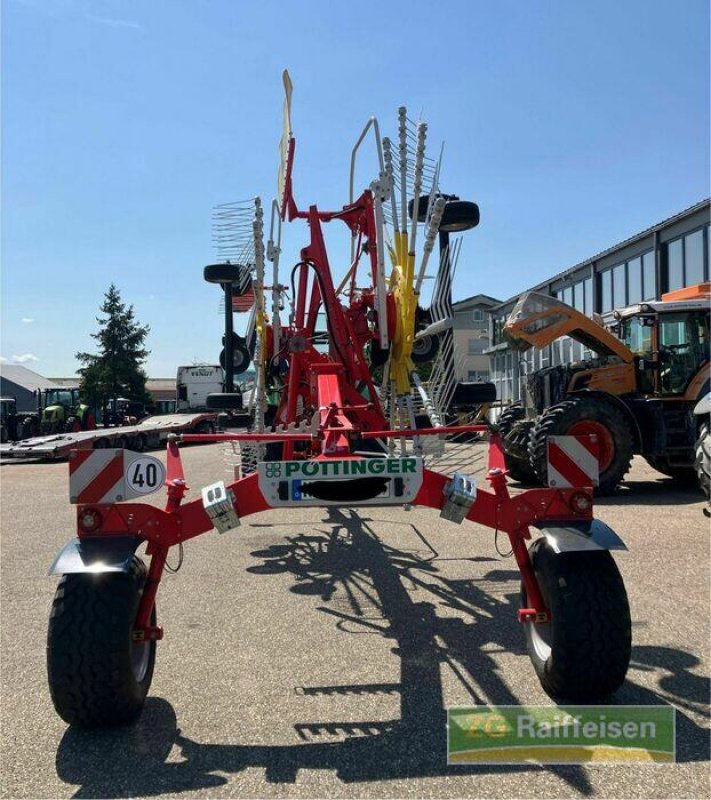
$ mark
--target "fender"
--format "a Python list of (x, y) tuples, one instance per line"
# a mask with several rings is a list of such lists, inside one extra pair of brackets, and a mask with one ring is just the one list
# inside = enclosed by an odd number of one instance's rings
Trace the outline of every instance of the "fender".
[(128, 572), (134, 554), (141, 541), (138, 536), (110, 536), (74, 538), (69, 541), (58, 554), (49, 570), (49, 575), (58, 575), (82, 573), (90, 573), (95, 574), (117, 572)]
[(622, 540), (609, 526), (597, 519), (588, 521), (554, 524), (541, 524), (538, 528), (553, 550), (557, 553), (597, 550), (624, 550), (628, 549)]

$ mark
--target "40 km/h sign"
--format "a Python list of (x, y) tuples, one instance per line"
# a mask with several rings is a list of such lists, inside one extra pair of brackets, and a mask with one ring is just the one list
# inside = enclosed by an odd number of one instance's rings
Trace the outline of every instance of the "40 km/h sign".
[(119, 449), (115, 450), (77, 450), (70, 453), (69, 463), (70, 479), (70, 502), (77, 504), (89, 504), (112, 503), (147, 495), (161, 489), (165, 482), (166, 476), (165, 467), (159, 459), (129, 450)]

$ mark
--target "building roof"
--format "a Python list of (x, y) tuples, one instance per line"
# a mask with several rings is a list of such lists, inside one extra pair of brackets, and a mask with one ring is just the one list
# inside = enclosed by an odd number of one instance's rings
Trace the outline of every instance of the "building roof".
[(52, 388), (57, 385), (54, 381), (39, 374), (19, 364), (14, 364), (2, 363), (0, 366), (0, 377), (6, 380), (14, 383), (29, 391), (43, 390), (46, 388)]
[(501, 308), (515, 302), (517, 298), (526, 292), (544, 290), (553, 282), (569, 277), (579, 269), (612, 253), (646, 238), (663, 228), (667, 227), (681, 219), (702, 210), (706, 207), (711, 208), (711, 198), (706, 198), (634, 235), (574, 265), (563, 270), (530, 288), (526, 289), (503, 302), (499, 301), (496, 308)]
[(482, 305), (492, 306), (499, 305), (502, 301), (485, 294), (477, 294), (452, 303), (455, 311), (469, 306)]

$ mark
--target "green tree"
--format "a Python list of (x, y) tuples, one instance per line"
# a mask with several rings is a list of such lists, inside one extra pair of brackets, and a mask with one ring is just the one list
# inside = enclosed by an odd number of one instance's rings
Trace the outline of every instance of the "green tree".
[(132, 401), (146, 404), (150, 402), (150, 397), (146, 389), (147, 376), (142, 366), (150, 351), (145, 349), (144, 342), (151, 327), (139, 324), (134, 315), (133, 307), (122, 302), (120, 292), (112, 282), (106, 294), (100, 310), (105, 316), (96, 318), (100, 328), (97, 333), (90, 335), (99, 343), (98, 354), (79, 352), (75, 357), (83, 365), (78, 371), (81, 376), (80, 392), (84, 400), (91, 405), (105, 407), (109, 400), (119, 397), (126, 397)]

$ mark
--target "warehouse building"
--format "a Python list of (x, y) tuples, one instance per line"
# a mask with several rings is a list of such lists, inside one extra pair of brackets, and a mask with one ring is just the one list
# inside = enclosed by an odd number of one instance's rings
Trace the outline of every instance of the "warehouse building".
[(57, 384), (53, 381), (19, 364), (1, 363), (0, 368), (0, 396), (16, 398), (16, 406), (18, 411), (27, 412), (36, 411), (38, 406), (37, 392), (42, 392), (46, 389), (56, 388)]
[[(600, 314), (605, 321), (611, 318), (613, 310), (648, 300), (658, 300), (666, 292), (708, 281), (711, 258), (711, 200), (707, 199), (562, 272), (528, 290), (549, 294), (576, 308), (587, 315)], [(540, 368), (582, 359), (591, 355), (581, 344), (566, 337), (541, 350), (532, 349), (523, 354), (511, 350), (502, 337), (503, 325), (519, 297), (515, 296), (490, 308), (489, 331), (490, 345), (485, 351), (490, 360), (490, 380), (496, 384), (498, 398), (503, 406), (521, 399), (525, 376)]]

